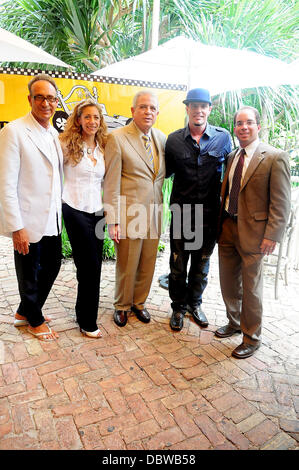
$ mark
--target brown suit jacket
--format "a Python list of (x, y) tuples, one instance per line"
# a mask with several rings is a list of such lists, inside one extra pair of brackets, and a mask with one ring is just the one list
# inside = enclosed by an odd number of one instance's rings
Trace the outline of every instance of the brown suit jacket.
[(152, 138), (156, 146), (159, 159), (158, 170), (156, 175), (149, 162), (144, 146), (134, 122), (128, 125), (117, 129), (109, 133), (105, 151), (105, 163), (106, 171), (104, 181), (104, 205), (107, 224), (120, 223), (122, 236), (126, 235), (129, 238), (146, 238), (149, 229), (159, 236), (161, 232), (162, 210), (163, 197), (162, 192), (162, 187), (165, 175), (165, 168), (164, 153), (166, 137), (162, 132), (155, 128), (151, 128)]
[[(252, 158), (245, 174), (244, 180), (240, 189), (238, 204), (238, 228), (240, 243), (243, 250), (249, 253), (260, 253), (260, 245), (264, 237), (278, 242), (281, 241), (288, 220), (290, 209), (290, 176), (289, 157), (287, 153), (264, 143), (260, 143), (257, 148)], [(226, 197), (228, 193), (228, 177), (231, 166), (238, 149), (229, 154), (228, 159), (227, 168), (222, 185), (221, 192), (220, 227), (220, 232), (222, 223)]]

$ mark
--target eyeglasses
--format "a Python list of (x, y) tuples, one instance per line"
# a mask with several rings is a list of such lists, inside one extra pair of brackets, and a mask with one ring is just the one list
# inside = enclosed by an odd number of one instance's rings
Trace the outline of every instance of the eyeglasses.
[(32, 97), (34, 98), (34, 100), (39, 103), (43, 103), (44, 100), (48, 101), (48, 103), (52, 103), (52, 104), (58, 101), (58, 98), (50, 95), (45, 96), (41, 95), (36, 95)]
[(236, 123), (236, 127), (242, 127), (244, 124), (250, 127), (250, 126), (254, 126), (252, 125), (257, 124), (255, 121), (251, 120), (246, 120), (248, 121), (237, 121)]
[(136, 108), (138, 108), (142, 110), (143, 111), (151, 110), (149, 111), (153, 112), (156, 112), (157, 110), (158, 109), (154, 106), (152, 105), (148, 105), (142, 104), (141, 105), (137, 105)]

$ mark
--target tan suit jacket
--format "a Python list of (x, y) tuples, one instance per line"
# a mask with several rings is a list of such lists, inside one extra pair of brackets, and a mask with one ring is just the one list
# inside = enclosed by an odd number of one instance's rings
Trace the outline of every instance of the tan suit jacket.
[(161, 232), (162, 210), (157, 214), (158, 205), (162, 209), (163, 198), (162, 193), (162, 187), (165, 175), (165, 169), (164, 152), (166, 137), (162, 132), (157, 129), (152, 128), (151, 133), (157, 152), (159, 160), (157, 175), (153, 170), (151, 166), (138, 130), (133, 121), (129, 125), (112, 131), (108, 136), (108, 140), (105, 149), (105, 163), (106, 171), (104, 181), (104, 205), (107, 224), (120, 223), (122, 236), (126, 236), (130, 238), (145, 238), (149, 230), (159, 236)]
[(154, 272), (159, 237), (161, 230), (162, 210), (159, 215), (159, 205), (162, 208), (162, 188), (165, 172), (164, 152), (166, 137), (163, 133), (156, 129), (151, 130), (152, 139), (156, 148), (158, 159), (158, 168), (157, 173), (153, 170), (144, 146), (139, 130), (132, 121), (129, 125), (112, 131), (109, 135), (105, 150), (105, 162), (106, 172), (104, 180), (104, 206), (107, 224), (120, 224), (121, 234), (121, 239), (115, 246), (117, 257), (116, 263), (115, 304), (116, 310), (130, 310), (133, 305), (142, 311), (149, 292)]
[[(257, 148), (249, 164), (240, 190), (238, 202), (238, 230), (241, 247), (246, 253), (260, 253), (260, 245), (264, 237), (278, 242), (281, 241), (288, 219), (290, 210), (290, 175), (289, 158), (288, 154), (267, 144), (260, 143)], [(224, 178), (221, 191), (221, 200), (220, 219), (222, 222), (225, 202), (226, 197), (228, 193), (228, 177), (231, 166), (238, 149), (229, 154), (227, 168)]]

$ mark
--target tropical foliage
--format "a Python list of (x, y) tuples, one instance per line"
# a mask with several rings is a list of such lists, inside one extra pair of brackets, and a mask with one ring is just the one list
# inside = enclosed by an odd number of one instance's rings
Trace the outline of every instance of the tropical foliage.
[[(150, 48), (152, 28), (152, 9), (154, 0), (6, 0), (1, 6), (0, 26), (5, 28), (30, 41), (75, 67), (76, 71), (89, 73), (106, 65), (142, 52)], [(181, 34), (208, 44), (251, 50), (266, 55), (290, 62), (298, 56), (298, 30), (299, 4), (297, 0), (203, 0), (160, 0), (160, 11), (159, 43)], [(264, 122), (264, 138), (277, 142), (277, 132), (275, 126), (278, 120), (286, 133), (287, 148), (293, 145), (294, 129), (298, 128), (297, 116), (298, 112), (298, 91), (290, 87), (281, 87), (278, 92), (269, 88), (245, 90), (241, 93), (231, 92), (219, 97), (214, 102), (222, 124), (229, 128), (233, 111), (242, 103), (249, 103), (257, 106), (261, 111)]]
[[(88, 72), (102, 67), (117, 60), (145, 51), (150, 47), (152, 24), (152, 0), (6, 0), (2, 6), (0, 25), (39, 46), (74, 66), (79, 71)], [(181, 34), (200, 40), (204, 43), (239, 48), (245, 48), (286, 60), (292, 60), (298, 51), (298, 21), (299, 5), (296, 0), (223, 0), (160, 0), (160, 20), (159, 35), (160, 43)]]

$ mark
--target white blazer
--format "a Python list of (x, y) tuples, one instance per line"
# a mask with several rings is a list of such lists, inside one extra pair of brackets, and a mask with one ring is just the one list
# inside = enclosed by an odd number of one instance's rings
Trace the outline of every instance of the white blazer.
[[(29, 114), (8, 124), (0, 131), (0, 235), (11, 237), (13, 232), (26, 227), (30, 242), (38, 242), (44, 234), (49, 216), (53, 179), (53, 168), (47, 147), (43, 141), (42, 136), (32, 121), (32, 116)], [(62, 188), (63, 170), (63, 157), (57, 133), (54, 128), (55, 142), (59, 159), (59, 168)]]

